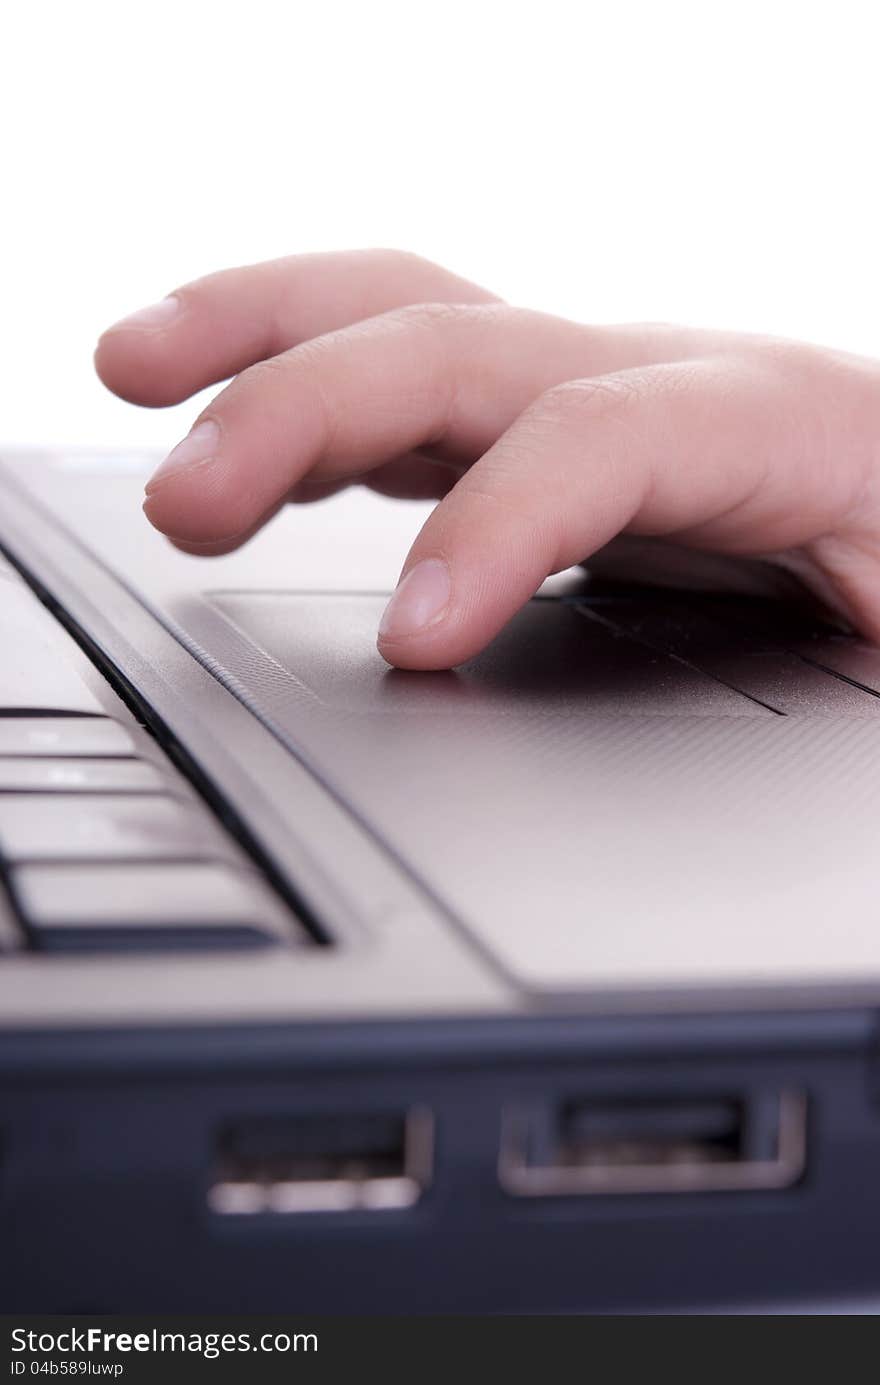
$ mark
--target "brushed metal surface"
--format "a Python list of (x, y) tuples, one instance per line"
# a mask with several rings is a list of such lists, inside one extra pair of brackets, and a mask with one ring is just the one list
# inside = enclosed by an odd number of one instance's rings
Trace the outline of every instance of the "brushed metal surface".
[[(269, 657), (274, 668), (289, 668), (313, 698), (286, 706), (289, 731), (307, 745), (332, 782), (528, 989), (558, 992), (603, 988), (802, 984), (880, 975), (880, 932), (874, 924), (876, 824), (880, 815), (880, 722), (871, 716), (778, 716), (739, 696), (744, 716), (690, 711), (679, 684), (645, 661), (645, 682), (632, 681), (627, 661), (620, 682), (593, 624), (554, 602), (535, 602), (487, 654), (456, 674), (428, 677), (389, 672), (372, 646), (379, 598), (279, 594), (217, 594), (213, 600), (252, 642), (251, 661)], [(272, 717), (285, 719), (283, 694), (272, 703)]]

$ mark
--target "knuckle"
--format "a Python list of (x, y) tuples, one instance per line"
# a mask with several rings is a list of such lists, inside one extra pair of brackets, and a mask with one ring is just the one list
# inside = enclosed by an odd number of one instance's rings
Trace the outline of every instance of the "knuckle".
[(563, 421), (593, 418), (597, 416), (613, 416), (629, 409), (641, 393), (637, 380), (620, 375), (570, 380), (554, 385), (541, 396), (537, 404), (541, 412), (550, 419)]
[(874, 434), (880, 414), (880, 362), (844, 351), (812, 344), (782, 340), (769, 340), (761, 353), (764, 369), (768, 367), (779, 384), (798, 390), (813, 407), (827, 417), (833, 417), (843, 401), (870, 417)]
[(823, 363), (827, 362), (828, 353), (818, 346), (779, 338), (768, 337), (760, 340), (760, 355), (764, 363), (784, 377), (799, 376), (813, 371)]
[(615, 374), (564, 381), (549, 388), (538, 400), (535, 407), (546, 421), (558, 424), (607, 422), (612, 424), (617, 421), (624, 425), (646, 405), (655, 399), (671, 399), (677, 396), (687, 396), (717, 385), (720, 376), (719, 363), (706, 356), (692, 360), (628, 369)]
[(768, 336), (746, 339), (741, 350), (735, 354), (742, 366), (754, 371), (759, 369), (782, 385), (793, 385), (799, 388), (808, 385), (827, 383), (832, 377), (844, 383), (849, 376), (856, 380), (864, 375), (865, 366), (871, 364), (863, 358), (817, 344)]
[(261, 381), (272, 382), (286, 378), (290, 374), (292, 351), (269, 356), (259, 361), (255, 362), (239, 375), (238, 380), (244, 385)]
[(442, 301), (428, 301), (407, 305), (393, 309), (384, 315), (386, 319), (399, 323), (406, 329), (425, 330), (434, 334), (448, 332), (472, 331), (478, 333), (509, 321), (515, 311), (506, 305), (499, 303), (466, 304)]
[(269, 355), (245, 368), (223, 389), (217, 400), (223, 410), (237, 412), (240, 408), (249, 410), (259, 406), (259, 401), (286, 395), (301, 381), (317, 382), (317, 356), (323, 354), (319, 345), (319, 338), (274, 355)]
[(470, 481), (467, 476), (459, 485), (461, 497), (471, 508), (478, 507), (487, 513), (487, 532), (500, 521), (505, 529), (516, 536), (516, 547), (521, 550), (531, 550), (556, 546), (548, 535), (552, 515), (541, 513), (515, 488), (510, 484), (516, 475), (516, 466), (496, 470), (485, 466), (480, 477)]
[(385, 315), (388, 320), (398, 323), (406, 329), (436, 331), (458, 326), (469, 310), (464, 306), (437, 301), (431, 301), (406, 305), (392, 310)]
[(487, 532), (500, 522), (507, 533), (515, 535), (516, 546), (521, 549), (551, 551), (557, 546), (557, 530), (562, 521), (562, 507), (537, 503), (535, 480), (536, 453), (528, 437), (518, 441), (512, 436), (507, 436), (503, 448), (490, 450), (475, 466), (462, 477), (455, 488), (459, 504), (480, 508), (486, 514)]
[(277, 389), (288, 378), (290, 369), (289, 351), (278, 355), (271, 355), (254, 363), (241, 372), (226, 388), (223, 395), (232, 400), (237, 400), (243, 395), (247, 395), (253, 390), (260, 392), (266, 387), (271, 390)]
[(332, 359), (336, 346), (335, 333), (326, 336), (313, 338), (255, 362), (242, 371), (233, 384), (247, 388), (264, 382), (272, 389), (279, 383), (288, 389), (294, 380), (304, 377), (311, 378), (317, 374), (328, 357)]

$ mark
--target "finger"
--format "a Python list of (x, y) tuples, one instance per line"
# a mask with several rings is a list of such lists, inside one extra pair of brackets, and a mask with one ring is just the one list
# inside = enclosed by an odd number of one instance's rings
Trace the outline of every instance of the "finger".
[(451, 668), (484, 648), (548, 575), (580, 561), (626, 529), (638, 534), (676, 534), (684, 541), (742, 553), (787, 548), (831, 527), (853, 502), (852, 483), (827, 447), (827, 429), (792, 425), (804, 412), (803, 385), (795, 376), (736, 361), (709, 359), (649, 368), (557, 387), (538, 400), (461, 480), (428, 519), (406, 561), (400, 583), (383, 621), (378, 644), (385, 659), (401, 668)]
[(177, 403), (201, 389), (228, 378), (257, 361), (276, 355), (296, 344), (400, 306), (427, 301), (470, 303), (497, 301), (489, 292), (415, 255), (389, 250), (362, 251), (298, 256), (222, 271), (184, 285), (159, 303), (113, 325), (100, 339), (94, 360), (99, 376), (112, 391), (133, 402), (154, 406)]
[(223, 556), (243, 546), (256, 534), (259, 529), (281, 509), (284, 502), (279, 502), (272, 514), (268, 515), (260, 522), (224, 539), (203, 541), (189, 541), (184, 538), (168, 537), (173, 546), (186, 553), (201, 557), (214, 557)]
[(147, 487), (146, 514), (167, 535), (195, 543), (217, 542), (253, 528), (306, 474), (323, 481), (355, 476), (411, 450), (428, 447), (443, 459), (466, 464), (484, 452), (536, 395), (559, 381), (665, 358), (664, 352), (693, 350), (704, 339), (666, 330), (594, 329), (501, 305), (461, 307), (426, 303), (396, 311), (312, 341), (245, 371), (210, 404), (190, 436), (171, 454)]
[[(316, 503), (329, 498), (346, 489), (353, 483), (360, 483), (380, 494), (396, 499), (415, 500), (436, 500), (446, 495), (461, 476), (461, 469), (415, 452), (392, 461), (364, 476), (332, 482), (301, 481), (284, 499), (299, 505)], [(247, 542), (261, 526), (255, 525), (251, 530), (219, 542), (190, 543), (183, 539), (170, 539), (179, 550), (199, 557), (213, 557), (225, 555)]]

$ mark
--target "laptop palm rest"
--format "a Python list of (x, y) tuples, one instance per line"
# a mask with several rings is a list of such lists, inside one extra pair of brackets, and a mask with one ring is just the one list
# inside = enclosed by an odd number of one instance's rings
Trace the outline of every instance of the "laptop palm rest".
[[(697, 657), (684, 660), (643, 642), (579, 601), (535, 600), (481, 657), (453, 673), (410, 674), (388, 669), (373, 645), (384, 596), (250, 591), (208, 595), (242, 642), (235, 662), (282, 734), (315, 764), (320, 773), (524, 988), (550, 996), (588, 990), (613, 994), (640, 988), (680, 989), (863, 983), (880, 975), (880, 937), (872, 923), (877, 884), (873, 858), (880, 799), (880, 721), (868, 693), (845, 715), (836, 715), (830, 676), (828, 706), (812, 715), (786, 715), (701, 669)], [(824, 849), (833, 827), (835, 852)]]

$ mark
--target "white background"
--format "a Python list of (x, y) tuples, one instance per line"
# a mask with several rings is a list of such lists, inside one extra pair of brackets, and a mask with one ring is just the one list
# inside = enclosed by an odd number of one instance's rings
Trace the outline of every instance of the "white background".
[(425, 3), (147, 2), (39, 4), (30, 0), (5, 15), (0, 52), (0, 238), (0, 441), (170, 445), (186, 430), (197, 406), (144, 414), (108, 397), (91, 374), (91, 350), (100, 327), (195, 275), (230, 264), (304, 250), (386, 244), (418, 250), (522, 303), (590, 320), (660, 319), (768, 330), (880, 355), (880, 201), (877, 184), (880, 84), (874, 4), (741, 0), (735, 4), (608, 0), (604, 3)]

